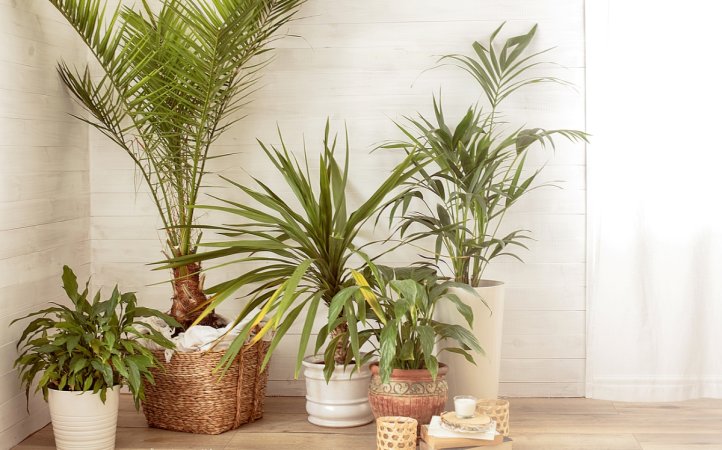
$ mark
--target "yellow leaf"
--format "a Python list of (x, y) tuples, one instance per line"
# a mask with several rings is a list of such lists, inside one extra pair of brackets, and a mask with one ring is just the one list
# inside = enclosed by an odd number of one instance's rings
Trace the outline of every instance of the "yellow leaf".
[(381, 308), (377, 298), (371, 289), (369, 284), (363, 275), (357, 271), (352, 269), (351, 272), (356, 284), (360, 287), (360, 291), (365, 300), (376, 314), (380, 321), (384, 324), (386, 324), (386, 319)]
[[(285, 287), (285, 282), (280, 285), (257, 315), (253, 322), (249, 328), (251, 330), (261, 322), (278, 298)], [(267, 329), (274, 324), (274, 320), (270, 320), (263, 328), (254, 338), (253, 342), (257, 342), (268, 330)]]

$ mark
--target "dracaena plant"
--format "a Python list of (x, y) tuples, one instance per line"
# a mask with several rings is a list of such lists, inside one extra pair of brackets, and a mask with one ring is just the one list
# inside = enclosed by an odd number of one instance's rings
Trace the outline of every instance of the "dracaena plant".
[[(280, 148), (259, 143), (277, 172), (276, 176), (284, 180), (293, 194), (286, 197), (281, 196), (259, 179), (254, 178), (255, 188), (225, 179), (251, 199), (243, 203), (220, 199), (224, 206), (198, 205), (194, 208), (225, 211), (234, 224), (205, 227), (226, 236), (231, 240), (200, 244), (211, 250), (173, 259), (165, 267), (175, 267), (194, 262), (226, 257), (237, 258), (224, 264), (253, 263), (256, 267), (248, 271), (240, 264), (241, 274), (206, 290), (212, 295), (206, 308), (199, 320), (246, 285), (252, 288), (247, 301), (236, 320), (236, 324), (250, 315), (252, 319), (233, 342), (222, 359), (223, 364), (229, 364), (239, 351), (254, 327), (267, 320), (250, 342), (256, 342), (270, 332), (275, 331), (263, 365), (267, 363), (274, 350), (296, 320), (303, 320), (303, 328), (300, 336), (295, 371), (297, 376), (308, 345), (317, 311), (321, 304), (330, 305), (332, 299), (343, 288), (353, 283), (351, 276), (352, 258), (362, 247), (357, 241), (358, 234), (398, 186), (417, 171), (407, 156), (357, 209), (350, 210), (347, 197), (349, 174), (349, 145), (347, 133), (344, 142), (344, 161), (339, 161), (336, 154), (337, 136), (331, 136), (327, 120), (317, 174), (310, 174), (307, 154), (301, 164), (281, 139)], [(349, 324), (341, 316), (330, 319), (328, 327), (324, 325), (318, 333), (316, 351), (328, 336), (326, 332), (330, 329), (333, 345), (328, 346), (326, 352), (326, 369), (332, 372), (335, 364), (348, 364), (350, 356), (348, 350)], [(305, 309), (305, 320), (301, 313)]]
[(586, 134), (580, 131), (561, 129), (547, 130), (539, 128), (511, 128), (502, 120), (499, 108), (503, 101), (523, 87), (540, 83), (566, 83), (554, 77), (526, 77), (530, 70), (542, 64), (537, 57), (547, 50), (529, 54), (527, 50), (536, 32), (536, 25), (528, 33), (512, 37), (500, 44), (496, 39), (502, 27), (493, 32), (487, 46), (477, 41), (473, 43), (474, 56), (450, 55), (441, 58), (473, 75), (489, 103), (487, 108), (472, 105), (458, 122), (449, 122), (445, 117), (441, 103), (434, 98), (434, 117), (407, 118), (407, 123), (398, 125), (406, 140), (388, 143), (384, 148), (403, 149), (418, 161), (429, 164), (405, 185), (404, 193), (387, 204), (392, 221), (400, 215), (399, 233), (408, 241), (430, 238), (434, 243), (432, 260), (434, 264), (446, 263), (457, 280), (477, 287), (490, 260), (505, 255), (520, 259), (516, 252), (529, 237), (525, 229), (502, 234), (498, 231), (505, 215), (525, 194), (541, 186), (534, 183), (541, 170), (525, 171), (528, 154), (536, 147), (554, 146), (554, 137), (562, 137), (574, 141), (586, 141)]
[[(393, 369), (427, 369), (435, 380), (439, 368), (438, 356), (441, 352), (446, 351), (463, 355), (469, 362), (474, 363), (473, 352), (484, 353), (477, 339), (465, 326), (440, 322), (434, 318), (436, 309), (441, 302), (451, 302), (464, 319), (470, 329), (473, 325), (473, 310), (455, 294), (453, 288), (466, 290), (483, 302), (469, 285), (445, 279), (440, 279), (434, 270), (427, 267), (393, 268), (374, 264), (369, 260), (363, 272), (351, 271), (356, 284), (345, 288), (334, 297), (329, 308), (329, 321), (335, 316), (344, 316), (349, 326), (350, 347), (357, 362), (376, 355), (379, 360), (379, 374), (383, 383), (388, 382)], [(363, 355), (360, 350), (366, 341), (374, 349)], [(364, 327), (361, 331), (356, 329), (357, 322)]]
[(15, 367), (19, 368), (19, 375), (28, 395), (32, 384), (38, 375), (36, 391), (41, 390), (46, 401), (49, 388), (64, 391), (91, 391), (99, 394), (104, 403), (107, 390), (117, 385), (128, 385), (133, 396), (137, 408), (144, 397), (142, 378), (154, 382), (150, 370), (156, 363), (154, 356), (138, 339), (146, 339), (166, 348), (173, 348), (173, 343), (152, 327), (139, 319), (146, 317), (159, 317), (171, 326), (180, 326), (173, 318), (158, 311), (138, 306), (135, 293), (121, 293), (116, 285), (108, 299), (101, 301), (101, 291), (96, 292), (91, 301), (87, 282), (83, 291), (79, 293), (76, 275), (68, 266), (63, 266), (63, 287), (71, 302), (71, 307), (56, 303), (49, 308), (35, 312), (13, 322), (33, 318), (24, 330), (18, 343), (19, 355), (15, 362)]
[[(291, 19), (302, 0), (165, 0), (157, 12), (144, 0), (138, 9), (98, 0), (50, 0), (79, 34), (96, 61), (98, 76), (87, 66), (78, 69), (61, 62), (58, 67), (61, 79), (88, 113), (88, 117), (78, 117), (101, 132), (130, 157), (150, 193), (167, 237), (167, 253), (173, 257), (195, 253), (200, 236), (194, 227), (195, 211), (192, 206), (198, 198), (212, 145), (237, 119), (264, 63), (255, 58), (268, 50), (267, 45), (276, 31)], [(174, 269), (172, 315), (186, 327), (197, 317), (206, 298), (198, 264)], [(220, 319), (209, 314), (205, 324), (219, 325)]]

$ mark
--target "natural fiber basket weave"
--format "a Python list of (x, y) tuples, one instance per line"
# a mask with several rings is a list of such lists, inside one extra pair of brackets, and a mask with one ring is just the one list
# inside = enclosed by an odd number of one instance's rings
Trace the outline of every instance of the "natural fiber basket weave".
[(260, 367), (268, 349), (269, 342), (260, 341), (252, 345), (244, 346), (232, 365), (221, 379), (213, 370), (218, 366), (224, 352), (214, 352), (175, 353), (169, 363), (166, 362), (162, 351), (153, 352), (162, 367), (152, 369), (155, 385), (145, 382), (145, 399), (143, 403), (143, 410), (149, 426), (164, 429), (202, 434), (218, 434), (237, 428), (241, 425), (263, 417), (263, 406), (268, 375), (268, 366), (260, 373)]
[(498, 432), (504, 436), (509, 436), (509, 404), (508, 400), (498, 399), (493, 400), (477, 400), (476, 412), (488, 415), (492, 420), (496, 421), (496, 428)]
[(415, 450), (417, 441), (417, 427), (418, 423), (416, 419), (408, 417), (394, 416), (385, 416), (377, 418), (377, 450)]

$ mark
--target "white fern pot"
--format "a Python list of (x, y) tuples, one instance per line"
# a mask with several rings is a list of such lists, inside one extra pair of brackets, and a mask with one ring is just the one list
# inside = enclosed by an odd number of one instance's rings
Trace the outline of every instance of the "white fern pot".
[[(463, 356), (447, 352), (441, 353), (441, 360), (451, 367), (447, 376), (447, 381), (449, 388), (449, 402), (457, 395), (473, 395), (478, 398), (489, 399), (494, 399), (498, 398), (501, 354), (502, 330), (504, 310), (504, 282), (489, 280), (481, 280), (481, 286), (474, 289), (484, 301), (488, 304), (489, 308), (478, 298), (471, 293), (462, 289), (454, 288), (450, 291), (455, 293), (462, 301), (471, 307), (474, 315), (473, 327), (472, 331), (479, 341), (486, 354), (472, 353), (477, 365), (470, 364)], [(444, 301), (439, 303), (437, 313), (440, 321), (458, 324), (468, 328), (468, 325), (452, 303)]]
[(101, 401), (99, 392), (95, 394), (91, 391), (77, 392), (50, 390), (48, 400), (56, 446), (58, 450), (92, 449), (97, 450), (114, 450), (117, 424), (120, 386), (116, 386), (112, 389), (108, 389), (105, 404)]
[(336, 366), (328, 385), (325, 380), (323, 370), (323, 361), (317, 356), (310, 356), (305, 358), (303, 362), (306, 387), (306, 407), (309, 422), (323, 427), (351, 427), (364, 425), (373, 421), (374, 417), (368, 399), (368, 389), (370, 384), (371, 374), (368, 363), (359, 370), (351, 373), (354, 366)]

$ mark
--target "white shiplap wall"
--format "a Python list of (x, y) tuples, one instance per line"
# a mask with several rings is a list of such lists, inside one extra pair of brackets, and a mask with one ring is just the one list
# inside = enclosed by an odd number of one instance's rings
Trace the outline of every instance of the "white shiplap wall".
[(85, 53), (75, 35), (46, 0), (0, 0), (0, 167), (0, 449), (9, 448), (50, 420), (41, 396), (31, 397), (28, 415), (24, 390), (20, 389), (17, 374), (12, 365), (16, 355), (15, 345), (25, 324), (21, 322), (10, 327), (9, 322), (38, 309), (50, 301), (63, 301), (60, 281), (62, 264), (71, 265), (81, 277), (87, 277), (90, 267), (89, 232), (90, 213), (88, 139), (86, 126), (69, 116), (69, 112), (78, 113), (55, 72), (55, 63), (61, 55), (68, 61), (85, 61)]
[[(469, 52), (473, 40), (485, 39), (502, 21), (507, 21), (505, 35), (525, 31), (534, 23), (540, 24), (535, 49), (557, 47), (548, 58), (561, 65), (546, 72), (576, 83), (577, 89), (550, 85), (527, 89), (506, 105), (510, 121), (536, 126), (584, 129), (584, 59), (583, 0), (432, 0), (362, 1), (309, 0), (302, 8), (301, 18), (285, 30), (302, 38), (286, 38), (278, 42), (275, 60), (263, 73), (261, 89), (245, 112), (249, 115), (219, 141), (214, 152), (237, 154), (211, 162), (211, 169), (246, 183), (251, 173), (288, 194), (255, 143), (256, 138), (276, 144), (276, 124), (283, 130), (286, 143), (300, 152), (304, 135), (311, 153), (317, 150), (327, 116), (338, 131), (348, 125), (353, 159), (352, 197), (356, 202), (381, 181), (397, 157), (388, 153), (367, 153), (376, 143), (400, 136), (391, 121), (418, 112), (430, 113), (432, 94), (441, 88), (447, 112), (458, 114), (479, 98), (479, 90), (462, 72), (448, 68), (432, 69), (439, 54)], [(583, 396), (584, 362), (585, 207), (584, 146), (561, 143), (555, 153), (536, 154), (529, 168), (548, 162), (544, 179), (561, 181), (565, 188), (541, 190), (530, 195), (508, 215), (507, 227), (530, 228), (536, 238), (524, 264), (504, 260), (496, 263), (487, 275), (508, 282), (502, 369), (502, 394), (525, 396)], [(106, 285), (119, 282), (126, 288), (139, 290), (142, 301), (159, 308), (169, 308), (170, 291), (167, 285), (147, 286), (167, 279), (167, 274), (150, 272), (145, 264), (159, 259), (162, 242), (153, 206), (143, 188), (138, 188), (129, 159), (103, 137), (90, 133), (91, 249), (95, 282)], [(291, 380), (295, 337), (290, 335), (274, 357), (269, 394), (303, 394), (303, 385)], [(414, 251), (407, 250), (387, 261), (402, 264), (414, 260)], [(206, 191), (233, 197), (237, 192), (219, 186)], [(222, 280), (228, 269), (209, 272), (209, 282)], [(204, 222), (221, 222), (223, 217), (208, 213)], [(232, 314), (239, 306), (230, 302), (221, 311)], [(209, 176), (206, 184), (220, 185), (217, 177)]]

